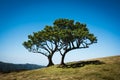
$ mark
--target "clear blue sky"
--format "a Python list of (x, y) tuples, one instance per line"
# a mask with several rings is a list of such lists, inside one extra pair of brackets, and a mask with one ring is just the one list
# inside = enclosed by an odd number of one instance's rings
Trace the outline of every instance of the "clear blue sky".
[[(27, 39), (28, 34), (32, 34), (32, 33), (43, 29), (45, 25), (52, 25), (52, 24), (55, 19), (62, 18), (74, 19), (75, 21), (79, 21), (82, 23), (86, 23), (90, 31), (96, 35), (98, 39), (98, 43), (96, 44), (91, 45), (89, 49), (85, 49), (77, 50), (72, 51), (67, 54), (65, 60), (66, 62), (73, 61), (77, 61), (81, 60), (86, 59), (101, 57), (117, 55), (120, 55), (120, 1), (118, 0), (0, 0), (0, 61), (15, 63), (31, 63), (36, 64), (47, 65), (47, 58), (44, 56), (40, 54), (34, 54), (27, 51), (22, 45), (23, 41), (26, 41)], [(53, 60), (57, 65), (60, 61), (60, 56), (58, 53), (54, 55)]]

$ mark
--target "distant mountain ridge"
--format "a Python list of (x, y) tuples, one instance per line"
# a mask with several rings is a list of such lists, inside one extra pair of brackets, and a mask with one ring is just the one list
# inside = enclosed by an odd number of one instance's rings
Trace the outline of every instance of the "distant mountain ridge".
[(29, 70), (41, 68), (46, 67), (44, 66), (33, 64), (25, 63), (27, 64), (17, 64), (9, 63), (1, 62), (0, 60), (0, 72), (6, 73), (10, 72), (17, 71)]

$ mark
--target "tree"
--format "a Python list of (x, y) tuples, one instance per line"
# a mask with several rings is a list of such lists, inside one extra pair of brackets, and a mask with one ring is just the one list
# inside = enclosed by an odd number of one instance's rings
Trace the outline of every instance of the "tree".
[(59, 35), (61, 43), (61, 48), (58, 49), (62, 57), (61, 62), (60, 64), (63, 65), (65, 65), (64, 60), (65, 56), (69, 51), (77, 49), (88, 48), (89, 46), (90, 45), (97, 42), (97, 38), (93, 35), (95, 34), (91, 34), (85, 24), (82, 24), (79, 22), (74, 23), (74, 20), (64, 19), (59, 19), (55, 21), (54, 24), (56, 26), (60, 29), (59, 34), (61, 35)]
[(95, 36), (93, 35), (95, 34), (91, 34), (85, 24), (81, 24), (80, 22), (76, 22), (75, 24), (74, 20), (64, 19), (58, 19), (54, 21), (53, 26), (46, 26), (43, 30), (36, 32), (35, 31), (32, 35), (28, 35), (28, 41), (26, 41), (23, 43), (24, 47), (30, 51), (31, 52), (35, 53), (39, 53), (47, 57), (49, 62), (48, 65), (49, 66), (54, 65), (53, 61), (52, 60), (52, 56), (53, 56), (55, 52), (59, 51), (62, 57), (60, 65), (65, 65), (64, 60), (65, 56), (69, 51), (77, 49), (88, 48), (89, 46), (90, 45), (97, 42), (97, 40)]
[(26, 41), (23, 43), (24, 47), (30, 51), (31, 52), (35, 53), (39, 53), (47, 57), (49, 62), (47, 66), (51, 66), (55, 64), (53, 63), (52, 59), (53, 55), (58, 49), (57, 50), (59, 43), (59, 39), (56, 37), (58, 36), (57, 32), (58, 32), (56, 28), (57, 27), (46, 26), (44, 29), (44, 30), (36, 32), (33, 32), (33, 35), (28, 35), (28, 41)]

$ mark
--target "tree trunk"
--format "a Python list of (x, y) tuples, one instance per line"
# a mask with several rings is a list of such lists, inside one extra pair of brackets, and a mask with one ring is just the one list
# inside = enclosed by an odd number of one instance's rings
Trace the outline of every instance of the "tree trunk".
[(62, 56), (62, 57), (60, 65), (65, 65), (64, 61), (66, 53), (65, 55), (65, 52)]
[(47, 67), (54, 65), (53, 61), (52, 60), (53, 55), (54, 54), (48, 56), (48, 63)]

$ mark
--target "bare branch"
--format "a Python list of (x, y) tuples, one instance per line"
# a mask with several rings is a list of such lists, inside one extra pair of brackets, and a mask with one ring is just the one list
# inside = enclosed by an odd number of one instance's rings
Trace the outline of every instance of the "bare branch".
[(52, 50), (49, 46), (46, 40), (46, 45), (48, 49), (52, 51)]
[(50, 43), (51, 45), (52, 50), (53, 50), (53, 46), (52, 42)]
[(39, 53), (47, 57), (49, 56), (45, 53), (41, 52), (36, 52)]
[(44, 46), (40, 46), (39, 48), (41, 48), (45, 50), (49, 53), (51, 52)]
[(59, 51), (61, 55), (62, 57), (63, 55), (61, 51), (60, 49)]

